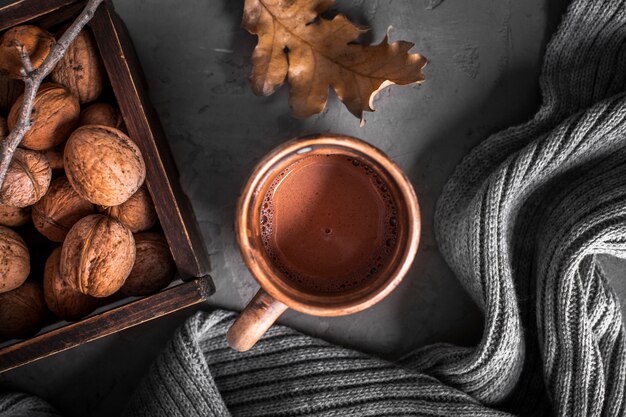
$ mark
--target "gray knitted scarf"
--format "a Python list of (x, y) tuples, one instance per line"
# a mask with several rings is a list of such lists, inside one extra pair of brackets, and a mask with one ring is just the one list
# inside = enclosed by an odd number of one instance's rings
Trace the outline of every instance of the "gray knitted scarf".
[[(502, 416), (507, 415), (626, 416), (626, 340), (618, 299), (607, 282), (597, 255), (604, 254), (626, 257), (626, 0), (574, 0), (548, 47), (540, 80), (544, 103), (532, 121), (491, 136), (465, 158), (447, 184), (438, 203), (435, 222), (441, 252), (485, 315), (485, 330), (479, 345), (471, 348), (442, 344), (427, 346), (394, 363), (332, 345), (276, 325), (252, 351), (243, 354), (231, 351), (223, 337), (235, 314), (226, 312), (198, 313), (181, 328), (140, 385), (127, 409), (128, 416), (273, 416)], [(44, 403), (19, 394), (7, 394), (0, 402), (0, 416), (53, 416)]]

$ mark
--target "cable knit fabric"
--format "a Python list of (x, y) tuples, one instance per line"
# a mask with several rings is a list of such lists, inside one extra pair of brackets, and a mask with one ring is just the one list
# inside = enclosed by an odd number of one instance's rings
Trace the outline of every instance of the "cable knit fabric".
[[(435, 223), (440, 251), (484, 314), (485, 326), (481, 342), (473, 348), (441, 344), (424, 347), (393, 363), (329, 344), (277, 325), (250, 351), (242, 354), (228, 349), (224, 336), (235, 314), (221, 311), (196, 314), (181, 328), (140, 385), (125, 413), (129, 416), (232, 416), (236, 417), (323, 416), (578, 416), (605, 417), (626, 415), (626, 339), (618, 298), (607, 282), (598, 255), (626, 256), (626, 0), (574, 0), (546, 51), (541, 78), (543, 104), (533, 120), (489, 137), (466, 157), (446, 184), (437, 206)], [(45, 415), (40, 403), (12, 395), (0, 400), (1, 416)], [(29, 413), (9, 412), (27, 406), (40, 411)]]
[(467, 394), (443, 384), (430, 376), (377, 359), (306, 336), (284, 326), (274, 326), (250, 352), (238, 353), (227, 346), (225, 334), (235, 317), (234, 313), (217, 311), (212, 313), (198, 313), (187, 322), (157, 361), (135, 394), (127, 411), (126, 416), (164, 416), (181, 417), (220, 416), (258, 417), (301, 416), (454, 416), (503, 416), (507, 413), (489, 409)]
[(0, 396), (0, 416), (5, 417), (61, 417), (61, 414), (58, 414), (56, 410), (41, 399), (21, 393), (2, 393)]

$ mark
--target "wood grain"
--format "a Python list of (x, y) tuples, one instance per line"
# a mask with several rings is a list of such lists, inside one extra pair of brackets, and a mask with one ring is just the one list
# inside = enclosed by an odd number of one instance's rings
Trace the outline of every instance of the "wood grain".
[(154, 109), (147, 100), (148, 95), (147, 88), (138, 59), (124, 25), (107, 3), (105, 7), (100, 8), (90, 23), (99, 49), (105, 52), (102, 57), (130, 137), (135, 140), (143, 154), (147, 171), (147, 184), (156, 206), (157, 213), (179, 271), (184, 280), (206, 274), (209, 269), (209, 262), (201, 235), (190, 204), (180, 186), (178, 173), (161, 125)]
[(13, 26), (27, 22), (36, 20), (44, 15), (48, 15), (64, 7), (72, 4), (79, 3), (75, 0), (20, 0), (16, 1), (6, 0), (0, 1), (0, 30), (4, 30)]
[(234, 349), (240, 352), (247, 351), (252, 348), (275, 322), (287, 309), (286, 305), (276, 300), (269, 295), (261, 288), (239, 316), (235, 322), (229, 329), (226, 336), (229, 346)]
[(0, 373), (51, 355), (123, 330), (128, 328), (157, 318), (204, 301), (212, 292), (212, 280), (207, 276), (170, 288), (152, 296), (140, 299), (82, 320), (0, 349)]

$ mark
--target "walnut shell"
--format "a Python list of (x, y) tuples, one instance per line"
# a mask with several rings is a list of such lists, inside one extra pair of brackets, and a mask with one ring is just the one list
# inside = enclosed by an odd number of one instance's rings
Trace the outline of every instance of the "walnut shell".
[(12, 28), (5, 32), (0, 39), (0, 71), (12, 78), (17, 79), (22, 79), (21, 71), (23, 67), (19, 51), (18, 46), (24, 46), (30, 58), (34, 69), (38, 68), (41, 65), (55, 43), (54, 37), (46, 31), (36, 26), (30, 25), (20, 25)]
[(119, 109), (107, 103), (94, 103), (85, 108), (80, 115), (79, 126), (90, 125), (102, 125), (112, 127), (123, 131), (123, 121)]
[(94, 297), (106, 297), (114, 293), (121, 288), (131, 271), (135, 260), (135, 244), (132, 232), (119, 221), (100, 214), (94, 214), (86, 217), (77, 222), (71, 229), (64, 242), (62, 248), (60, 270), (62, 275), (70, 287), (86, 295), (90, 295)]
[[(34, 150), (42, 150), (51, 148), (60, 144), (66, 140), (77, 125), (80, 113), (80, 106), (75, 96), (66, 88), (61, 85), (53, 83), (43, 83), (37, 93), (34, 103), (32, 117), (32, 125), (29, 131), (25, 134), (20, 146), (26, 148)], [(8, 128), (13, 129), (17, 121), (24, 96), (20, 96), (12, 107), (8, 117)]]
[(98, 211), (116, 219), (121, 221), (134, 233), (145, 231), (153, 227), (157, 220), (157, 216), (155, 208), (146, 186), (144, 185), (125, 202), (120, 205), (111, 207), (99, 207)]
[(0, 225), (11, 227), (16, 227), (21, 226), (28, 222), (31, 217), (30, 208), (20, 208), (4, 205), (0, 205)]
[(98, 300), (90, 296), (82, 294), (71, 287), (67, 284), (60, 273), (61, 247), (54, 250), (48, 258), (45, 265), (43, 285), (44, 295), (45, 301), (50, 311), (58, 317), (65, 320), (77, 320), (91, 313), (98, 305)]
[(23, 284), (27, 278), (30, 272), (30, 257), (28, 249), (23, 239), (13, 230), (0, 225), (0, 293), (11, 291)]
[(15, 207), (26, 207), (35, 203), (47, 192), (51, 179), (52, 172), (45, 156), (38, 152), (21, 149), (18, 148), (15, 152), (5, 178), (4, 184), (0, 190), (0, 204), (9, 205)]
[(79, 220), (95, 211), (95, 207), (89, 202), (80, 197), (69, 183), (65, 177), (60, 177), (52, 182), (47, 193), (32, 207), (32, 217), (34, 226), (39, 232), (50, 240), (56, 242), (63, 242), (67, 234), (73, 225)]
[(134, 265), (131, 272), (121, 290), (123, 294), (131, 296), (142, 296), (156, 293), (170, 284), (176, 272), (176, 266), (165, 238), (162, 234), (156, 233), (141, 233), (135, 235), (136, 257)]
[(18, 97), (22, 95), (24, 91), (24, 85), (23, 81), (10, 78), (4, 74), (0, 74), (0, 111), (9, 111), (13, 104), (14, 104)]
[(103, 206), (117, 206), (128, 200), (139, 188), (144, 182), (146, 173), (144, 160), (138, 147), (131, 139), (120, 131), (110, 127), (98, 125), (89, 125), (78, 128), (70, 137), (66, 145), (64, 153), (64, 164), (67, 177), (74, 188), (82, 197), (95, 204)]
[(63, 156), (65, 144), (62, 144), (55, 147), (41, 151), (42, 154), (45, 155), (53, 172), (59, 172), (64, 170)]
[(78, 35), (74, 41), (67, 50), (64, 56), (51, 73), (52, 80), (68, 87), (73, 94), (77, 96), (80, 103), (82, 104), (90, 102), (98, 98), (102, 91), (105, 82), (104, 71), (97, 47), (94, 41), (92, 34), (84, 28)]
[(40, 283), (33, 281), (29, 281), (12, 291), (0, 294), (0, 339), (23, 339), (31, 336), (40, 330), (43, 326), (47, 318), (48, 313), (44, 299), (42, 288)]

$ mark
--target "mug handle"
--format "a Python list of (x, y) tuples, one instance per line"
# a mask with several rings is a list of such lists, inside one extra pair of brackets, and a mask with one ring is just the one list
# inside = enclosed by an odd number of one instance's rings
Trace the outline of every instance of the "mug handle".
[(262, 289), (260, 289), (248, 304), (228, 330), (226, 336), (227, 341), (230, 347), (240, 352), (247, 351), (255, 345), (272, 325), (288, 308), (285, 304), (273, 298)]

